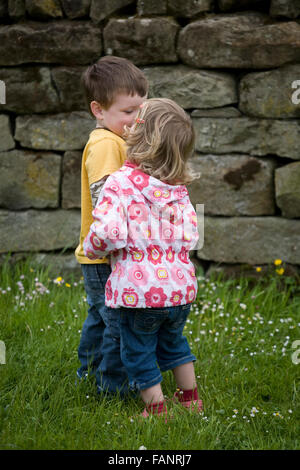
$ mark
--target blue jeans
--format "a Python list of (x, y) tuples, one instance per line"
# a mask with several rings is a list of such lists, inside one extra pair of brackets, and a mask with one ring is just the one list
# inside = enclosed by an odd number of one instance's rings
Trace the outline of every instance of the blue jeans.
[(120, 352), (120, 341), (119, 314), (117, 310), (105, 306), (105, 285), (111, 272), (111, 267), (107, 264), (81, 264), (84, 279), (84, 283), (87, 296), (88, 310), (88, 315), (83, 325), (80, 342), (78, 349), (78, 355), (81, 365), (77, 372), (78, 377), (81, 378), (89, 374), (95, 375), (98, 392), (119, 392), (121, 396), (129, 392), (128, 377), (126, 371), (121, 361)]
[(159, 383), (162, 381), (161, 371), (166, 371), (186, 363), (191, 362), (197, 359), (191, 352), (187, 339), (182, 335), (186, 320), (190, 310), (191, 304), (187, 305), (161, 308), (120, 308), (121, 358), (128, 374), (130, 387), (135, 390), (143, 390)]

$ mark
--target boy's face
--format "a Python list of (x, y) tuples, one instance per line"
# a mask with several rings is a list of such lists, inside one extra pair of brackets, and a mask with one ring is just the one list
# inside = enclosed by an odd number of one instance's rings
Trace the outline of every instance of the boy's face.
[(113, 132), (118, 135), (122, 136), (124, 132), (124, 126), (131, 127), (133, 124), (140, 107), (146, 99), (147, 95), (141, 97), (136, 94), (132, 96), (125, 94), (118, 94), (114, 101), (108, 109), (104, 110), (98, 102), (97, 114), (93, 111), (99, 123)]

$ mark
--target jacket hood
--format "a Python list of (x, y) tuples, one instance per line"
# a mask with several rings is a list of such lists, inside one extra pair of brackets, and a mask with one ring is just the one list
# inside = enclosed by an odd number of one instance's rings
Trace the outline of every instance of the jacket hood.
[(188, 189), (183, 185), (171, 185), (146, 174), (137, 168), (137, 165), (126, 160), (122, 169), (126, 172), (127, 176), (134, 186), (136, 186), (143, 195), (147, 199), (153, 204), (163, 207), (171, 202), (177, 202), (178, 203), (188, 196)]

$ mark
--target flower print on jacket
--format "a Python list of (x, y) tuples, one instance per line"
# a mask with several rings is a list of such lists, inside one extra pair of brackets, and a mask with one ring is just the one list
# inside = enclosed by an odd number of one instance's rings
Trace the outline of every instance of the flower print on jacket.
[(107, 245), (103, 240), (99, 239), (95, 233), (94, 232), (91, 236), (90, 240), (93, 248), (96, 251), (94, 252), (98, 251), (100, 252), (106, 249)]
[(115, 181), (111, 181), (109, 185), (108, 183), (106, 190), (107, 188), (107, 191), (113, 191), (111, 192), (118, 194), (118, 196), (121, 192), (121, 188), (119, 183)]
[(149, 291), (145, 293), (146, 305), (146, 307), (159, 308), (161, 308), (165, 306), (165, 302), (167, 299), (167, 295), (166, 295), (161, 287), (159, 288), (155, 287), (151, 287)]
[(154, 187), (149, 191), (148, 196), (153, 201), (165, 201), (169, 200), (171, 196), (171, 192), (167, 189), (163, 189), (160, 187)]
[(175, 282), (175, 284), (180, 285), (186, 285), (187, 281), (187, 280), (181, 267), (174, 265), (171, 269), (171, 276), (172, 278)]
[(112, 276), (117, 276), (119, 279), (124, 277), (125, 275), (125, 270), (123, 265), (118, 261), (112, 268)]
[(128, 271), (128, 280), (136, 286), (146, 286), (149, 278), (149, 274), (144, 266), (138, 265), (133, 265)]
[(169, 203), (163, 208), (162, 212), (163, 218), (173, 225), (181, 225), (183, 222), (183, 217), (182, 210), (180, 210), (180, 208)]
[(112, 201), (111, 197), (107, 196), (106, 195), (96, 207), (94, 210), (96, 215), (101, 214), (106, 215), (110, 210), (112, 206)]
[(148, 248), (147, 246), (148, 259), (151, 263), (155, 265), (159, 263), (161, 263), (163, 252), (159, 245), (153, 245), (151, 244)]
[(128, 176), (129, 180), (131, 180), (137, 188), (141, 191), (146, 187), (148, 186), (149, 182), (149, 176), (142, 172), (138, 170), (133, 170)]
[(133, 262), (142, 262), (144, 258), (144, 252), (140, 249), (134, 246), (129, 246), (128, 250), (131, 256)]
[(84, 252), (92, 260), (110, 255), (112, 272), (106, 284), (105, 305), (114, 308), (122, 307), (135, 308), (158, 308), (186, 304), (195, 301), (197, 290), (197, 281), (193, 264), (190, 260), (189, 253), (196, 245), (198, 240), (197, 221), (194, 209), (184, 186), (169, 185), (138, 170), (134, 164), (126, 162), (122, 168), (108, 177), (101, 191), (97, 205), (93, 212), (94, 221), (84, 242)]
[(180, 253), (179, 251), (178, 257), (182, 263), (189, 264), (189, 255), (187, 250), (183, 247), (182, 246)]
[(181, 305), (181, 302), (183, 298), (183, 295), (181, 291), (179, 290), (177, 291), (173, 291), (171, 295), (171, 299), (170, 299), (173, 306)]
[(196, 290), (194, 285), (192, 285), (187, 287), (187, 292), (185, 297), (186, 303), (191, 303), (195, 300), (196, 296)]
[(166, 257), (167, 261), (170, 261), (168, 262), (173, 263), (175, 259), (175, 251), (171, 248), (173, 247), (169, 246), (166, 251)]
[(134, 290), (133, 288), (125, 288), (123, 291), (122, 296), (123, 306), (126, 307), (136, 307), (138, 303), (138, 295)]
[(134, 220), (138, 223), (141, 223), (148, 220), (148, 213), (147, 209), (143, 203), (142, 202), (138, 202), (133, 200), (129, 206), (128, 207), (128, 215), (129, 219)]
[(197, 227), (197, 215), (195, 211), (193, 211), (189, 213), (188, 216), (191, 223), (196, 227)]
[(113, 293), (111, 285), (111, 281), (109, 278), (107, 282), (106, 281), (105, 292), (106, 298), (109, 302), (112, 298)]
[(170, 244), (174, 242), (176, 238), (177, 232), (176, 227), (168, 222), (169, 221), (162, 220), (160, 226), (160, 239), (161, 239), (170, 243)]
[(159, 284), (168, 284), (169, 280), (169, 275), (168, 270), (164, 267), (157, 267), (159, 268), (155, 268), (155, 276), (158, 281), (159, 281)]

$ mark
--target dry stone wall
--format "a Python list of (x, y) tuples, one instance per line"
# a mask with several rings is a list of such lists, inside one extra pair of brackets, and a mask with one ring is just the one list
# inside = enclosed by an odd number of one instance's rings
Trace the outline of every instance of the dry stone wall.
[[(126, 57), (143, 69), (150, 83), (150, 97), (168, 97), (176, 101), (191, 114), (197, 135), (193, 166), (202, 176), (189, 187), (193, 204), (205, 204), (204, 246), (194, 254), (205, 267), (268, 264), (278, 257), (297, 269), (300, 261), (300, 0), (5, 0), (0, 0), (0, 208), (1, 254), (12, 253), (16, 256), (32, 252), (38, 261), (64, 264), (69, 269), (75, 266), (74, 250), (78, 241), (80, 225), (80, 171), (82, 150), (95, 123), (88, 112), (80, 85), (80, 77), (86, 66), (107, 54)], [(63, 249), (64, 255), (56, 257)]]

